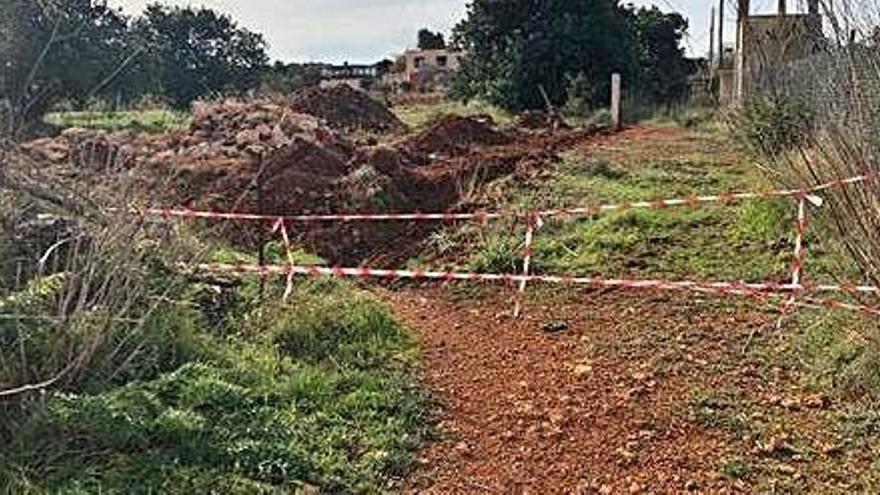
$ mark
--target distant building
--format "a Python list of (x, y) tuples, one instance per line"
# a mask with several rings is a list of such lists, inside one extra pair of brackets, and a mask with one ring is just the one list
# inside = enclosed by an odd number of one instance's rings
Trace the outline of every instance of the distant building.
[(390, 72), (383, 77), (382, 83), (387, 89), (398, 93), (413, 92), (430, 93), (447, 91), (450, 74), (459, 69), (462, 56), (462, 52), (446, 49), (411, 49), (398, 56)]
[(822, 51), (826, 43), (823, 32), (819, 0), (807, 0), (807, 13), (790, 13), (785, 10), (786, 2), (780, 0), (777, 14), (759, 15), (750, 14), (750, 0), (738, 0), (738, 17), (735, 48), (730, 56), (726, 46), (721, 60), (716, 60), (716, 75), (718, 82), (718, 99), (724, 105), (740, 105), (748, 95), (772, 84), (777, 74), (791, 63), (802, 60)]
[(323, 88), (335, 87), (345, 85), (357, 90), (368, 90), (373, 84), (379, 76), (379, 68), (375, 65), (353, 65), (346, 63), (342, 65), (327, 65), (321, 68), (321, 79), (320, 86)]

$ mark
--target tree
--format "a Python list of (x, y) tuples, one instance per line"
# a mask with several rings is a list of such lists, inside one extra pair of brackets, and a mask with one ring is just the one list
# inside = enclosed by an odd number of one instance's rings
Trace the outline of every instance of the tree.
[(375, 64), (378, 76), (381, 77), (391, 72), (395, 65), (395, 61), (388, 59), (383, 59)]
[(688, 91), (688, 77), (694, 72), (694, 65), (687, 60), (681, 42), (688, 28), (688, 22), (678, 13), (665, 14), (656, 7), (638, 9), (635, 13), (635, 21), (639, 44), (639, 60), (644, 88), (656, 102), (670, 102), (678, 100), (686, 96)]
[(420, 30), (418, 33), (418, 48), (423, 50), (438, 49), (446, 49), (446, 42), (443, 34), (439, 32), (435, 33), (426, 28)]
[(302, 89), (319, 85), (322, 77), (320, 64), (286, 64), (280, 61), (275, 63), (263, 73), (261, 91), (269, 93), (275, 93), (288, 94)]
[(0, 5), (0, 100), (3, 108), (4, 133), (15, 134), (26, 130), (40, 119), (53, 104), (61, 99), (69, 99), (81, 104), (89, 98), (111, 90), (119, 77), (126, 73), (137, 54), (130, 46), (127, 28), (127, 19), (102, 3), (85, 0), (4, 0)]
[(462, 65), (453, 82), (452, 93), (464, 98), (479, 97), (512, 110), (543, 108), (545, 104), (542, 87), (553, 104), (560, 105), (566, 100), (566, 85), (569, 78), (583, 73), (596, 98), (606, 98), (609, 92), (610, 77), (613, 72), (620, 72), (630, 81), (639, 73), (637, 41), (631, 12), (618, 4), (618, 0), (594, 0), (584, 1), (562, 0), (473, 0), (468, 9), (467, 17), (455, 28), (453, 42), (467, 53)]
[(242, 93), (257, 87), (267, 63), (266, 44), (262, 36), (240, 27), (229, 17), (205, 8), (195, 9), (191, 8), (169, 7), (155, 4), (148, 7), (143, 16), (135, 22), (134, 30), (147, 48), (163, 92), (175, 107), (185, 108), (198, 98), (220, 93)]

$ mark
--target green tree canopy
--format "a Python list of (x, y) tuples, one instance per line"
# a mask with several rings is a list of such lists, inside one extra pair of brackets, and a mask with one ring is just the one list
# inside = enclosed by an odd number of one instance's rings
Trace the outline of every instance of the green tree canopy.
[(147, 48), (163, 94), (177, 107), (182, 108), (201, 97), (229, 92), (240, 93), (256, 88), (260, 81), (262, 72), (268, 61), (265, 41), (261, 35), (240, 27), (229, 17), (205, 8), (195, 9), (191, 8), (169, 7), (155, 4), (148, 7), (143, 16), (134, 23), (134, 31)]
[(467, 52), (461, 69), (453, 82), (453, 94), (465, 98), (479, 97), (512, 110), (543, 108), (545, 104), (542, 88), (553, 105), (562, 105), (567, 99), (569, 81), (576, 80), (591, 93), (585, 96), (594, 103), (608, 99), (611, 73), (620, 72), (629, 86), (642, 85), (660, 72), (665, 63), (676, 68), (668, 77), (664, 76), (651, 91), (659, 96), (675, 93), (681, 78), (678, 64), (685, 58), (678, 44), (688, 25), (676, 14), (667, 16), (654, 9), (634, 10), (633, 6), (624, 6), (617, 0), (474, 0), (469, 4), (467, 17), (454, 30), (454, 44)]
[(675, 101), (685, 96), (688, 90), (688, 77), (693, 71), (693, 65), (686, 58), (681, 43), (688, 29), (688, 22), (678, 13), (663, 13), (656, 7), (638, 9), (635, 13), (636, 30), (639, 42), (639, 58), (642, 74), (643, 86), (654, 99), (661, 102)]
[(3, 0), (0, 4), (0, 101), (4, 109), (4, 130), (8, 133), (23, 129), (37, 120), (58, 99), (69, 99), (80, 103), (111, 88), (114, 81), (134, 59), (127, 30), (127, 19), (101, 2), (86, 0)]
[(423, 50), (436, 49), (442, 49), (446, 48), (446, 42), (443, 34), (438, 32), (436, 33), (426, 28), (420, 30), (418, 33), (418, 48)]
[(288, 64), (278, 61), (264, 72), (261, 83), (261, 90), (268, 93), (280, 93), (285, 94), (292, 93), (304, 88), (318, 86), (322, 77), (321, 64), (300, 64), (294, 63)]

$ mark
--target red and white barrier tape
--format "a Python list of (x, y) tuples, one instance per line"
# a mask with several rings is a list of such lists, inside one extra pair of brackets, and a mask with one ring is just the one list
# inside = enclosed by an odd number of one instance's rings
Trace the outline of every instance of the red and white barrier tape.
[[(413, 270), (389, 270), (385, 269), (271, 265), (263, 266), (243, 264), (201, 264), (194, 267), (198, 271), (269, 277), (274, 276), (298, 276), (379, 279), (398, 279), (508, 283), (513, 284), (525, 282), (545, 283), (596, 288), (614, 288), (632, 290), (652, 290), (689, 291), (726, 296), (746, 296), (763, 298), (770, 296), (784, 297), (809, 291), (822, 292), (849, 292), (840, 285), (818, 285), (810, 287), (801, 285), (770, 283), (674, 281), (670, 280), (609, 279), (545, 275), (494, 274)], [(851, 310), (880, 316), (880, 308), (812, 297), (803, 297), (809, 305)], [(864, 286), (856, 288), (875, 294), (880, 294), (880, 288)], [(805, 305), (796, 301), (794, 305)]]
[(499, 213), (478, 212), (472, 213), (416, 213), (394, 214), (346, 214), (284, 215), (264, 215), (244, 213), (232, 213), (204, 211), (182, 208), (167, 209), (155, 208), (150, 208), (145, 210), (132, 210), (132, 212), (149, 216), (182, 218), (274, 222), (282, 218), (285, 222), (300, 223), (338, 222), (342, 223), (396, 221), (442, 221), (447, 222), (476, 220), (484, 222), (490, 220), (512, 217), (516, 216)]
[[(285, 249), (289, 265), (294, 267), (295, 263), (292, 250), (292, 246), (285, 222), (283, 219), (278, 219), (273, 228), (273, 232), (277, 232), (280, 231)], [(283, 301), (287, 301), (292, 293), (293, 291), (293, 284), (294, 274), (292, 272), (288, 274), (286, 290), (283, 296)]]
[[(817, 293), (849, 293), (851, 290), (835, 284), (815, 285), (796, 285), (789, 283), (757, 282), (704, 282), (684, 280), (638, 279), (608, 279), (570, 276), (502, 274), (438, 271), (359, 268), (304, 266), (265, 265), (208, 263), (194, 266), (197, 271), (234, 273), (243, 275), (276, 276), (292, 274), (300, 276), (328, 276), (342, 278), (366, 278), (456, 281), (520, 283), (524, 281), (531, 283), (547, 283), (565, 285), (579, 285), (598, 288), (689, 290), (702, 290), (717, 291), (734, 295), (753, 293), (787, 294), (804, 292)], [(880, 294), (880, 288), (872, 286), (853, 286), (854, 290), (862, 294)]]
[(300, 223), (344, 222), (433, 221), (451, 222), (460, 221), (485, 221), (536, 215), (543, 218), (592, 215), (605, 212), (624, 211), (635, 209), (658, 209), (684, 206), (697, 207), (715, 204), (724, 204), (753, 199), (769, 199), (791, 197), (805, 199), (816, 206), (820, 206), (824, 200), (814, 194), (834, 188), (874, 180), (876, 176), (871, 174), (830, 182), (812, 188), (800, 189), (774, 190), (763, 192), (733, 192), (716, 195), (694, 196), (683, 198), (661, 199), (649, 201), (635, 201), (579, 207), (543, 210), (532, 213), (510, 212), (437, 213), (340, 214), (267, 215), (244, 213), (233, 213), (204, 211), (182, 208), (151, 208), (143, 210), (133, 209), (131, 212), (151, 216), (185, 218), (275, 222), (280, 218), (287, 222)]
[(543, 219), (538, 215), (533, 215), (528, 218), (526, 227), (525, 240), (523, 250), (523, 275), (519, 283), (518, 293), (515, 297), (514, 317), (518, 318), (522, 310), (522, 299), (526, 290), (530, 273), (533, 250), (534, 239), (536, 230), (543, 225)]

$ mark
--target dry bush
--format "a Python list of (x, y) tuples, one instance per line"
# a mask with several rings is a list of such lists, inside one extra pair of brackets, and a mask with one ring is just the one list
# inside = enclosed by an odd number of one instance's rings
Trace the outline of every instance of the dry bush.
[[(0, 440), (39, 410), (40, 397), (49, 390), (87, 391), (150, 376), (183, 359), (186, 336), (193, 330), (193, 312), (178, 300), (186, 281), (174, 268), (175, 261), (198, 261), (200, 248), (177, 228), (129, 213), (133, 187), (124, 176), (106, 177), (106, 187), (88, 197), (55, 177), (45, 167), (16, 152), (14, 146), (6, 144), (0, 174), (0, 201), (17, 207), (0, 210), (0, 250), (15, 251), (16, 263), (0, 265), (4, 274), (0, 288)], [(63, 221), (64, 228), (28, 237), (23, 227), (49, 219)]]
[[(778, 181), (786, 186), (810, 187), (845, 178), (876, 174), (880, 171), (880, 44), (880, 0), (838, 0), (822, 4), (825, 39), (816, 53), (806, 58), (783, 64), (773, 64), (758, 74), (752, 74), (751, 90), (736, 123), (740, 134), (749, 134), (748, 144), (760, 152)], [(875, 180), (828, 190), (822, 196), (828, 201), (822, 209), (827, 238), (839, 243), (850, 263), (856, 265), (865, 279), (880, 284), (880, 239), (876, 234), (880, 229), (880, 188)]]

